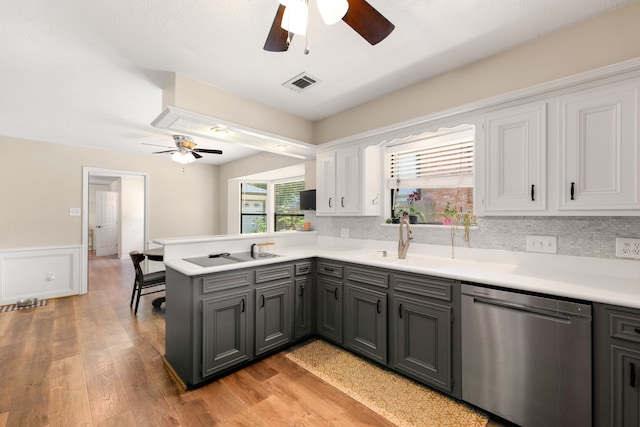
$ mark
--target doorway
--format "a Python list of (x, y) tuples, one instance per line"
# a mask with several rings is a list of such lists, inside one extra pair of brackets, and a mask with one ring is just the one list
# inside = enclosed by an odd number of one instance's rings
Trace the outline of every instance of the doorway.
[[(107, 251), (96, 255), (110, 255), (121, 259), (126, 258), (131, 250), (143, 250), (147, 248), (148, 234), (148, 174), (139, 172), (114, 170), (84, 167), (83, 172), (82, 248), (82, 274), (81, 293), (87, 293), (89, 280), (88, 259), (90, 250), (97, 250), (97, 245), (107, 244)], [(100, 237), (97, 229), (98, 205), (97, 197), (106, 196), (104, 210), (108, 221), (115, 230), (114, 236), (104, 243), (99, 242)], [(110, 195), (95, 196), (102, 192), (115, 194)], [(106, 220), (103, 216), (100, 221)]]

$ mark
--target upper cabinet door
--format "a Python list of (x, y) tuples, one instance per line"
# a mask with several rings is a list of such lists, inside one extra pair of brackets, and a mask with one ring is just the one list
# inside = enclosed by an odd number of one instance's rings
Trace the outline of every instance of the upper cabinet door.
[(546, 210), (546, 157), (547, 135), (547, 103), (535, 103), (497, 111), (487, 115), (484, 127), (486, 145), (484, 163), (485, 192), (482, 203), (482, 209), (485, 214), (515, 214)]
[(359, 165), (358, 146), (337, 151), (336, 190), (337, 203), (336, 210), (338, 214), (358, 214), (358, 206), (360, 170)]
[(640, 208), (640, 201), (638, 167), (640, 160), (638, 146), (638, 110), (639, 92), (636, 82), (575, 93), (560, 98), (560, 141), (559, 164), (560, 170), (559, 209), (566, 211), (574, 210), (589, 211), (635, 210)]
[(317, 188), (316, 193), (316, 214), (335, 214), (336, 210), (336, 151), (329, 152), (318, 154), (316, 161)]

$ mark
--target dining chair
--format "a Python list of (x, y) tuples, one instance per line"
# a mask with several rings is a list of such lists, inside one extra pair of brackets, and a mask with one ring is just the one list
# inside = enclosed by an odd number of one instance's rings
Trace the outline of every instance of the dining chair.
[(159, 271), (144, 273), (141, 264), (146, 258), (144, 254), (137, 251), (132, 251), (129, 253), (135, 270), (135, 279), (130, 303), (130, 307), (133, 307), (134, 296), (136, 300), (134, 314), (137, 314), (140, 298), (141, 296), (165, 291), (166, 286), (165, 281), (165, 271)]

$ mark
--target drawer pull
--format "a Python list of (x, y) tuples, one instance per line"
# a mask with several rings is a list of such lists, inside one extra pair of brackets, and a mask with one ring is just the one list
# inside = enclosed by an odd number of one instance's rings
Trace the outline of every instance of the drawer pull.
[(575, 200), (575, 182), (571, 182), (570, 193), (570, 200)]
[(630, 387), (635, 388), (636, 384), (636, 379), (635, 364), (633, 363), (629, 363), (630, 371)]
[(531, 187), (531, 201), (535, 201), (535, 185), (532, 184)]
[(261, 296), (261, 307), (262, 309), (265, 305), (265, 297), (263, 293)]
[(640, 333), (640, 328), (636, 327), (635, 329), (634, 327), (634, 332), (638, 333), (639, 335)]

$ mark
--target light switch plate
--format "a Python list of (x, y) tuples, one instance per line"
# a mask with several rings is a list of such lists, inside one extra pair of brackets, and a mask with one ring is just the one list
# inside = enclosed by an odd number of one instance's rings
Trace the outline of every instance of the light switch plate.
[(556, 254), (557, 252), (557, 236), (526, 236), (526, 251), (531, 252), (549, 253)]
[(69, 211), (69, 215), (72, 216), (80, 216), (81, 214), (81, 208), (70, 208)]

